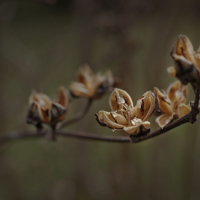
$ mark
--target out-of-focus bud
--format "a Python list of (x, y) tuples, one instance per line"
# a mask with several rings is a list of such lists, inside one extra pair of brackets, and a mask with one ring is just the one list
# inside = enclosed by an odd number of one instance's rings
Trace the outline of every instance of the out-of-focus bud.
[(44, 123), (48, 124), (50, 122), (51, 114), (51, 106), (52, 102), (50, 98), (46, 95), (42, 93), (39, 93), (35, 91), (33, 91), (29, 99), (29, 103), (30, 105), (27, 118), (27, 122), (35, 125), (39, 123)]
[(169, 76), (175, 77), (176, 75), (176, 71), (175, 67), (170, 67), (166, 69), (168, 70), (166, 71), (171, 75)]
[(111, 92), (118, 82), (119, 81), (115, 78), (113, 76), (111, 71), (107, 71), (103, 76), (100, 72), (95, 75), (88, 65), (84, 64), (86, 65), (81, 66), (78, 71), (76, 82), (72, 82), (69, 87), (72, 94), (73, 95), (77, 97), (97, 98), (101, 97), (101, 96), (107, 92)]
[(67, 110), (71, 99), (69, 93), (64, 87), (61, 87), (58, 92), (55, 101), (53, 101), (46, 95), (45, 94), (34, 91), (31, 95), (29, 99), (29, 108), (27, 117), (26, 122), (34, 125), (37, 127), (41, 127), (42, 122), (43, 123), (51, 125), (49, 126), (54, 126), (60, 121), (64, 119)]
[(52, 102), (51, 115), (51, 125), (54, 125), (60, 121), (62, 121), (65, 117), (65, 115), (69, 107), (69, 105), (71, 101), (71, 96), (68, 90), (61, 86), (58, 92), (54, 102)]
[(159, 90), (159, 89), (155, 87), (154, 89), (154, 93), (157, 94), (160, 101), (160, 109), (163, 114), (156, 119), (156, 121), (161, 128), (163, 128), (174, 119), (183, 117), (185, 115), (190, 112), (191, 108), (185, 104), (187, 98), (188, 92), (188, 87), (182, 84), (181, 83), (180, 81), (176, 81), (169, 86), (166, 93), (164, 90)]
[(174, 60), (175, 64), (175, 68), (168, 68), (168, 73), (172, 76), (176, 76), (182, 83), (186, 85), (189, 82), (193, 84), (199, 83), (200, 81), (200, 56), (199, 51), (195, 52), (193, 49), (193, 47), (189, 39), (184, 35), (180, 35), (175, 46), (173, 48), (171, 52), (171, 55)]

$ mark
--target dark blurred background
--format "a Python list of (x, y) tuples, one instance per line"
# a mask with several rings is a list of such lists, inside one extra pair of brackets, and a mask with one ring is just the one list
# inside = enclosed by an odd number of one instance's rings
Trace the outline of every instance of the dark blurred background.
[[(0, 118), (1, 122), (0, 131), (2, 135), (9, 133), (13, 130), (33, 130), (33, 126), (24, 124), (28, 105), (28, 98), (33, 88), (45, 93), (51, 97), (55, 95), (57, 88), (61, 85), (67, 87), (74, 78), (79, 65), (87, 62), (95, 72), (111, 69), (115, 75), (122, 80), (121, 88), (126, 90), (134, 100), (155, 86), (166, 89), (169, 84), (176, 80), (167, 74), (166, 68), (174, 64), (169, 53), (179, 34), (187, 34), (197, 50), (200, 40), (200, 2), (196, 0), (176, 0), (172, 1), (146, 0), (22, 0), (0, 1), (0, 92)], [(55, 143), (42, 138), (16, 141), (0, 147), (0, 200), (9, 200), (108, 200), (134, 199), (139, 200), (166, 200), (170, 199), (183, 200), (193, 200), (200, 199), (200, 128), (199, 121), (194, 125), (187, 124), (156, 138), (136, 144), (118, 144), (80, 140), (69, 138), (61, 138)], [(113, 132), (109, 129), (101, 127), (94, 121), (94, 113), (100, 110), (109, 110), (108, 100), (109, 94), (93, 104), (86, 117), (76, 124), (69, 126), (68, 129), (111, 135), (127, 135), (122, 132)], [(86, 99), (77, 99), (72, 102), (67, 118), (71, 117), (81, 109), (86, 102)], [(153, 116), (151, 128), (157, 129)], [(189, 100), (193, 98), (191, 91)]]

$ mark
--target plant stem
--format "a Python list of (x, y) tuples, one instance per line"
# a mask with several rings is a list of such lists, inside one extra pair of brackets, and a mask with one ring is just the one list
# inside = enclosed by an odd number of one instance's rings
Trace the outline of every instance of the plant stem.
[(87, 113), (92, 104), (93, 100), (92, 98), (89, 98), (86, 105), (84, 109), (72, 118), (68, 120), (62, 124), (61, 125), (59, 129), (61, 129), (78, 121), (84, 117)]

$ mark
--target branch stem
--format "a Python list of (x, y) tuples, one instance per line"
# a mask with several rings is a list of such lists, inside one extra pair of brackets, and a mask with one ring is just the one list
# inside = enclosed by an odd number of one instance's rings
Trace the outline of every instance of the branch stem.
[(61, 125), (59, 129), (61, 129), (78, 121), (82, 119), (87, 113), (92, 104), (93, 100), (93, 98), (89, 98), (85, 107), (85, 108), (72, 118), (68, 120), (62, 124)]
[[(191, 111), (187, 114), (181, 118), (167, 125), (162, 129), (161, 128), (154, 131), (141, 136), (137, 135), (132, 135), (131, 137), (125, 136), (127, 137), (119, 136), (105, 136), (92, 133), (88, 133), (76, 131), (65, 131), (55, 130), (55, 134), (58, 136), (66, 137), (70, 137), (82, 139), (101, 141), (107, 142), (124, 143), (135, 143), (149, 139), (155, 137), (164, 133), (179, 126), (188, 122), (193, 123), (195, 122), (199, 113), (199, 101), (200, 87), (196, 86), (198, 87), (194, 87), (195, 89), (195, 101), (191, 103)], [(21, 132), (14, 132), (13, 130), (14, 134), (3, 136), (0, 137), (0, 144), (2, 144), (10, 141), (14, 141), (19, 139), (38, 138), (43, 137), (51, 132), (47, 131), (43, 131), (39, 132), (36, 133), (27, 131)], [(74, 123), (81, 119), (87, 112), (92, 103), (92, 99), (89, 99), (87, 104), (84, 110), (82, 111), (73, 118), (65, 122), (61, 127)]]

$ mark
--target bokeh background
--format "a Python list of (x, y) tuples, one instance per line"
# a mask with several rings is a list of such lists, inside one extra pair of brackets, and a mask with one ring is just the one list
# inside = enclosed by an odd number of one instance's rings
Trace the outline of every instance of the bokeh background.
[[(84, 63), (88, 63), (95, 72), (111, 69), (114, 75), (122, 80), (121, 88), (126, 90), (134, 100), (155, 86), (166, 89), (169, 84), (176, 80), (167, 74), (166, 68), (174, 64), (169, 53), (179, 34), (187, 34), (197, 50), (200, 40), (200, 4), (198, 0), (176, 0), (172, 1), (146, 0), (28, 0), (0, 0), (0, 7), (0, 102), (0, 132), (2, 136), (18, 130), (33, 130), (32, 125), (26, 125), (25, 120), (28, 104), (28, 98), (32, 90), (36, 89), (53, 97), (61, 84), (67, 87), (74, 78), (78, 67)], [(183, 200), (193, 200), (200, 199), (200, 121), (194, 125), (186, 124), (161, 136), (136, 144), (118, 144), (81, 140), (69, 138), (58, 138), (56, 143), (48, 141), (44, 138), (20, 140), (0, 146), (0, 200), (9, 200), (107, 200), (135, 199), (140, 200), (166, 200), (170, 199)], [(109, 94), (94, 102), (86, 117), (79, 122), (66, 128), (72, 130), (78, 130), (105, 135), (126, 135), (122, 132), (115, 132), (99, 126), (94, 119), (94, 113), (101, 109), (109, 110), (108, 100)], [(81, 110), (86, 103), (86, 99), (78, 99), (73, 101), (67, 116), (68, 119)], [(155, 117), (152, 117), (152, 129), (156, 129)], [(191, 91), (188, 99), (192, 100), (193, 96)]]

